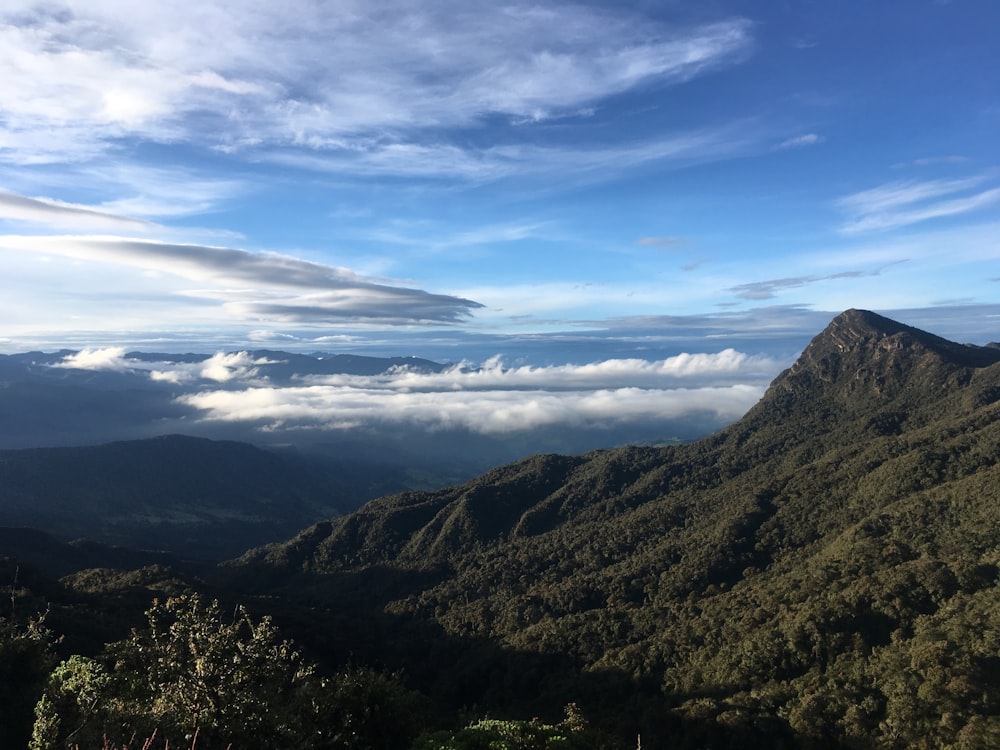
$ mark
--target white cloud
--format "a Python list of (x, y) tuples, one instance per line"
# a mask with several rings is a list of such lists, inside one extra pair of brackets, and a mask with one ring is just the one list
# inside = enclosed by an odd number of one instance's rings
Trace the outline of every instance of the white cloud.
[(336, 375), (300, 377), (301, 386), (208, 390), (183, 395), (177, 400), (202, 411), (206, 421), (251, 422), (261, 429), (344, 429), (362, 426), (376, 427), (396, 424), (432, 430), (463, 429), (485, 434), (499, 434), (559, 425), (591, 428), (680, 418), (706, 412), (723, 422), (737, 418), (760, 398), (764, 387), (780, 367), (767, 357), (751, 357), (730, 349), (713, 354), (684, 354), (653, 362), (636, 359), (618, 359), (582, 365), (507, 368), (496, 358), (477, 369), (459, 365), (438, 374), (399, 369), (376, 376)]
[(88, 348), (68, 355), (52, 366), (59, 368), (136, 373), (146, 374), (151, 381), (178, 384), (189, 384), (201, 380), (223, 383), (238, 381), (248, 383), (267, 381), (260, 376), (260, 366), (276, 363), (264, 357), (254, 357), (245, 351), (225, 353), (218, 352), (199, 361), (156, 361), (126, 356), (125, 347), (106, 347), (102, 348)]
[(188, 383), (198, 380), (209, 380), (220, 383), (225, 383), (237, 380), (243, 382), (256, 380), (260, 378), (260, 366), (274, 363), (274, 361), (263, 357), (254, 358), (246, 351), (227, 353), (218, 352), (203, 361), (194, 363), (182, 362), (159, 363), (159, 370), (147, 365), (141, 369), (149, 369), (149, 378), (154, 381), (178, 384)]
[(952, 180), (910, 181), (893, 182), (841, 198), (836, 204), (851, 217), (841, 228), (841, 232), (847, 234), (898, 228), (931, 219), (963, 214), (1000, 202), (1000, 188), (992, 188), (966, 195), (959, 194), (972, 192), (987, 180), (983, 175), (969, 178)]
[[(257, 0), (234, 4), (208, 0), (194, 7), (184, 0), (143, 3), (108, 0), (99, 3), (65, 0), (44, 5), (13, 1), (0, 10), (0, 79), (5, 81), (0, 156), (19, 163), (85, 158), (128, 137), (164, 142), (184, 141), (230, 150), (261, 146), (350, 151), (360, 146), (369, 151), (369, 167), (376, 168), (376, 153), (407, 163), (406, 149), (418, 149), (428, 128), (467, 127), (496, 114), (519, 122), (558, 117), (581, 111), (604, 98), (650, 84), (682, 82), (718, 66), (736, 62), (750, 52), (753, 28), (746, 19), (734, 18), (697, 26), (669, 27), (641, 16), (584, 5), (470, 4), (452, 0), (406, 5), (383, 2), (294, 0), (278, 5)], [(411, 154), (410, 166), (427, 160)]]
[(762, 396), (763, 387), (739, 385), (717, 388), (673, 389), (623, 388), (579, 391), (501, 390), (406, 392), (318, 385), (286, 388), (259, 388), (236, 391), (207, 391), (180, 397), (178, 401), (203, 411), (206, 420), (257, 423), (261, 429), (351, 429), (363, 425), (402, 425), (430, 430), (464, 429), (483, 434), (503, 434), (558, 425), (569, 427), (596, 427), (643, 421), (676, 419), (707, 411), (721, 420), (736, 420)]
[(125, 349), (121, 347), (109, 347), (107, 348), (84, 349), (76, 353), (68, 355), (60, 362), (52, 365), (59, 368), (125, 372), (133, 369), (131, 361), (125, 357)]

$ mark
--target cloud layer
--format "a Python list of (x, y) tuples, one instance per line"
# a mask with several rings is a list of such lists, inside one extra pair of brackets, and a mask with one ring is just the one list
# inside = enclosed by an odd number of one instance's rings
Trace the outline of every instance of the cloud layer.
[(436, 431), (462, 430), (484, 435), (503, 435), (545, 428), (607, 429), (635, 423), (654, 424), (705, 417), (719, 424), (737, 419), (759, 399), (766, 384), (781, 367), (774, 360), (728, 349), (715, 353), (686, 353), (656, 361), (616, 359), (581, 365), (507, 367), (496, 357), (477, 368), (466, 363), (435, 372), (396, 366), (379, 375), (282, 375), (281, 382), (269, 378), (269, 365), (283, 365), (279, 354), (264, 356), (243, 352), (219, 353), (201, 360), (154, 361), (127, 355), (121, 347), (85, 350), (65, 357), (57, 366), (98, 371), (130, 372), (142, 378), (183, 388), (176, 401), (197, 411), (203, 423), (241, 423), (260, 432), (363, 429), (376, 431), (398, 427)]
[(460, 429), (488, 435), (499, 435), (548, 427), (582, 428), (609, 427), (634, 422), (681, 420), (705, 411), (720, 421), (733, 421), (744, 413), (761, 397), (764, 389), (746, 384), (717, 388), (677, 389), (624, 388), (576, 391), (502, 390), (408, 392), (326, 386), (313, 386), (282, 388), (257, 388), (240, 391), (209, 391), (182, 397), (181, 401), (204, 412), (206, 419), (255, 423), (265, 430), (304, 428), (345, 430), (366, 427), (402, 425), (436, 431)]

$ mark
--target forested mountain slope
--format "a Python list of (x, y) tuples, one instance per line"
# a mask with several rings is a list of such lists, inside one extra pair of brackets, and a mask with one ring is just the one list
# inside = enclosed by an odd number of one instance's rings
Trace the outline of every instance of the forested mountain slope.
[(861, 310), (838, 315), (741, 421), (709, 438), (686, 446), (602, 451), (578, 457), (540, 456), (500, 468), (462, 486), (430, 493), (407, 493), (377, 500), (350, 515), (310, 528), (288, 542), (251, 551), (230, 566), (231, 581), (247, 589), (293, 596), (334, 614), (347, 633), (353, 623), (385, 622), (385, 642), (370, 635), (385, 661), (404, 666), (430, 689), (496, 711), (577, 699), (594, 720), (627, 736), (643, 733), (643, 747), (1000, 747), (1000, 348), (961, 346)]

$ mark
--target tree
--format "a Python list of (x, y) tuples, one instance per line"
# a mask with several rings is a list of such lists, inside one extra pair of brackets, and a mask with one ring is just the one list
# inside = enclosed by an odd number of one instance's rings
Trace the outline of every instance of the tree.
[(55, 661), (50, 648), (50, 635), (44, 627), (44, 618), (32, 619), (23, 624), (19, 624), (13, 620), (0, 617), (0, 747), (11, 748), (26, 746), (31, 729), (31, 707), (41, 696), (47, 676)]

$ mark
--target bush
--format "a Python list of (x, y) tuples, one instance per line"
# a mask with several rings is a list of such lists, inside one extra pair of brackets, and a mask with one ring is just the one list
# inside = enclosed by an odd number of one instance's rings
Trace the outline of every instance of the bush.
[(536, 719), (529, 721), (520, 721), (481, 719), (456, 732), (437, 732), (425, 735), (416, 742), (413, 750), (595, 750), (598, 746), (594, 737), (586, 730), (585, 723), (575, 705), (571, 704), (566, 707), (566, 718), (560, 723), (553, 725), (542, 723)]

